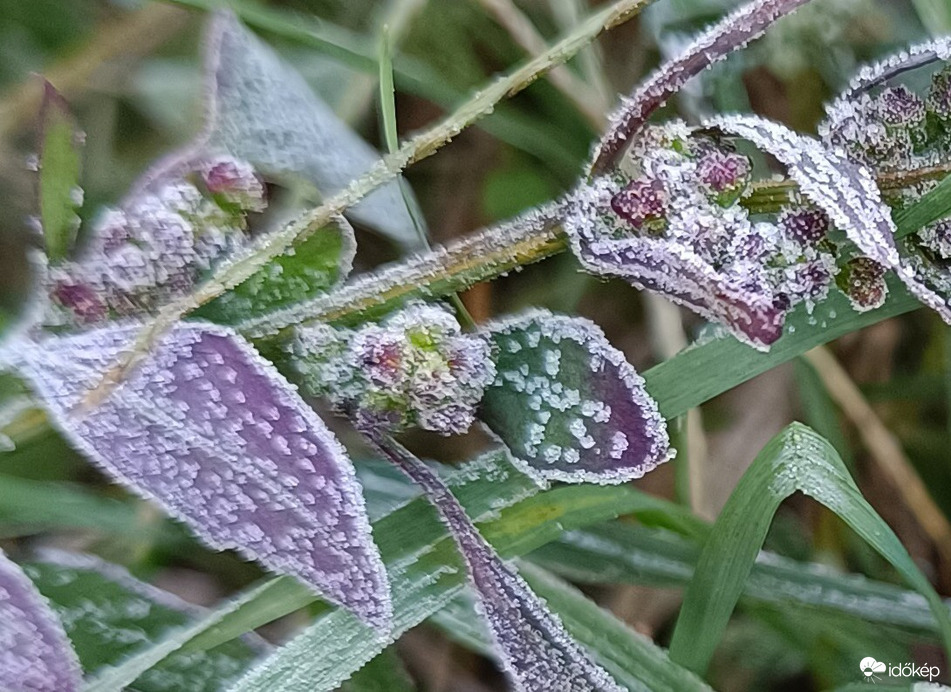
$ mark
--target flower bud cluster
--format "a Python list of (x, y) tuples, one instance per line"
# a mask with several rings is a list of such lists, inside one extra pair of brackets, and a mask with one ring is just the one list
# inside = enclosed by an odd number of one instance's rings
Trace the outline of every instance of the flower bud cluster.
[(81, 257), (50, 268), (48, 277), (51, 312), (47, 319), (49, 326), (83, 326), (109, 319), (151, 310), (190, 291), (203, 273), (246, 242), (246, 211), (262, 211), (266, 206), (264, 186), (247, 163), (228, 157), (218, 157), (203, 163), (195, 175), (196, 181), (180, 180), (165, 183), (135, 198), (122, 208), (105, 210), (96, 221)]
[(686, 128), (678, 125), (648, 129), (642, 141), (634, 145), (615, 181), (619, 189), (610, 200), (615, 218), (606, 220), (616, 240), (634, 235), (655, 237), (658, 241), (682, 248), (699, 257), (729, 289), (754, 295), (784, 311), (805, 300), (811, 304), (824, 297), (835, 276), (835, 262), (828, 243), (822, 242), (830, 226), (827, 216), (816, 208), (795, 206), (784, 209), (775, 222), (753, 221), (739, 202), (753, 181), (750, 159), (711, 137), (692, 136)]
[(347, 416), (365, 433), (396, 432), (412, 427), (448, 434), (465, 432), (472, 424), (485, 389), (496, 378), (490, 343), (482, 336), (462, 333), (453, 315), (439, 306), (416, 303), (391, 316), (381, 324), (371, 324), (356, 330), (340, 330), (324, 325), (299, 328), (291, 349), (304, 388), (311, 394), (328, 398), (337, 411)]

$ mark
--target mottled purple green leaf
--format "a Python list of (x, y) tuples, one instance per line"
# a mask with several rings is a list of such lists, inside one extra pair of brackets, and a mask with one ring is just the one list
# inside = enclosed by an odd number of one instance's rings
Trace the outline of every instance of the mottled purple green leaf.
[(802, 194), (825, 212), (833, 223), (869, 258), (895, 272), (916, 298), (936, 311), (946, 322), (951, 323), (950, 293), (946, 298), (934, 290), (921, 270), (900, 255), (894, 239), (897, 229), (888, 208), (883, 202), (874, 177), (866, 167), (850, 160), (842, 150), (828, 147), (818, 140), (796, 133), (781, 125), (755, 116), (723, 116), (710, 119), (707, 124), (735, 136), (742, 137), (772, 155), (786, 167), (790, 176), (799, 184)]
[[(106, 666), (113, 665), (173, 633), (205, 613), (205, 609), (186, 602), (172, 594), (135, 578), (121, 567), (103, 561), (97, 557), (54, 550), (45, 550), (23, 569), (60, 617), (86, 674), (92, 676)], [(232, 681), (269, 647), (253, 634), (225, 643), (206, 651), (194, 652), (178, 651), (141, 676), (130, 689), (140, 692), (216, 692)]]
[(653, 399), (645, 392), (643, 380), (618, 350), (611, 346), (597, 326), (584, 319), (551, 314), (546, 311), (535, 311), (486, 327), (496, 347), (496, 378), (483, 397), (480, 417), (511, 450), (519, 467), (538, 481), (551, 481), (618, 483), (639, 477), (672, 457), (665, 424)]
[(751, 40), (759, 36), (776, 20), (805, 4), (809, 0), (753, 0), (725, 17), (698, 37), (679, 57), (666, 63), (640, 84), (631, 96), (622, 100), (620, 107), (611, 117), (611, 123), (599, 146), (592, 169), (595, 175), (606, 173), (613, 165), (635, 134), (645, 125), (651, 115), (686, 84), (688, 80), (734, 51), (743, 48)]
[(39, 343), (24, 343), (14, 360), (45, 404), (54, 421), (81, 451), (120, 481), (159, 503), (216, 549), (233, 548), (273, 570), (297, 576), (329, 600), (347, 608), (378, 629), (387, 629), (391, 611), (386, 574), (372, 538), (360, 488), (345, 450), (289, 383), (242, 338), (226, 328), (203, 323), (181, 323), (165, 335), (142, 364), (104, 401), (88, 412), (75, 407), (138, 333), (142, 325), (135, 323), (108, 327), (68, 337), (51, 337)]
[(531, 589), (522, 577), (503, 561), (472, 523), (462, 506), (442, 480), (425, 465), (396, 443), (388, 440), (380, 449), (415, 482), (422, 487), (446, 524), (466, 562), (473, 587), (479, 599), (478, 609), (485, 619), (505, 669), (516, 691), (523, 692), (623, 692), (607, 672), (591, 659), (590, 655), (566, 630), (560, 619)]
[(58, 620), (43, 597), (17, 565), (0, 552), (0, 688), (5, 692), (72, 692), (80, 689), (81, 677), (79, 663)]
[(44, 238), (47, 255), (51, 262), (58, 262), (66, 258), (73, 246), (80, 223), (76, 210), (82, 205), (82, 190), (80, 186), (80, 151), (84, 135), (79, 131), (78, 126), (65, 100), (49, 82), (44, 82), (44, 96), (40, 114), (38, 172), (38, 186), (39, 216)]

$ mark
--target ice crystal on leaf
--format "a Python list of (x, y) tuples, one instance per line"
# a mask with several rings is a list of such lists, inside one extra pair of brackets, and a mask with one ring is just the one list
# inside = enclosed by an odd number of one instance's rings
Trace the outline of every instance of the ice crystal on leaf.
[(0, 688), (6, 692), (77, 692), (81, 685), (80, 666), (60, 623), (46, 601), (18, 566), (0, 552)]
[(370, 324), (357, 330), (337, 330), (325, 325), (299, 328), (291, 349), (305, 388), (312, 394), (327, 397), (339, 412), (349, 416), (357, 427), (365, 432), (398, 431), (414, 426), (446, 434), (465, 432), (471, 425), (485, 388), (496, 376), (489, 344), (482, 336), (463, 334), (453, 315), (440, 306), (416, 303), (394, 314), (379, 325)]
[(569, 205), (565, 223), (574, 252), (588, 271), (624, 278), (639, 288), (658, 292), (711, 320), (726, 325), (741, 340), (764, 349), (781, 336), (786, 312), (801, 302), (810, 306), (825, 296), (835, 273), (834, 256), (819, 242), (826, 231), (821, 214), (789, 210), (775, 223), (754, 220), (738, 202), (751, 183), (750, 161), (718, 140), (696, 134), (680, 122), (646, 127), (632, 143), (614, 171), (579, 189)]
[(478, 599), (478, 609), (484, 618), (514, 689), (520, 692), (622, 692), (620, 688), (607, 672), (593, 661), (590, 656), (569, 634), (560, 620), (534, 592), (515, 570), (503, 562), (494, 549), (481, 535), (446, 485), (424, 464), (393, 441), (381, 442), (381, 450), (415, 482), (422, 487), (446, 524), (466, 562), (472, 584)]
[(885, 279), (885, 268), (877, 262), (866, 257), (859, 257), (849, 260), (838, 279), (839, 285), (849, 298), (853, 308), (857, 311), (863, 312), (880, 307), (886, 300), (888, 291)]
[(181, 323), (164, 336), (150, 356), (103, 402), (87, 413), (75, 407), (141, 328), (141, 324), (117, 324), (67, 337), (53, 336), (23, 348), (10, 347), (5, 351), (30, 383), (61, 430), (85, 455), (121, 482), (161, 504), (216, 549), (234, 548), (274, 570), (298, 577), (328, 599), (347, 608), (378, 629), (387, 630), (391, 610), (386, 575), (371, 534), (360, 489), (348, 457), (339, 442), (281, 375), (237, 334), (225, 328), (196, 322)]
[(483, 399), (480, 417), (514, 454), (516, 465), (536, 480), (590, 481), (613, 484), (637, 478), (673, 456), (664, 423), (652, 398), (646, 393), (642, 379), (619, 351), (611, 346), (597, 326), (584, 319), (556, 315), (543, 311), (535, 311), (484, 327), (496, 346), (496, 377)]

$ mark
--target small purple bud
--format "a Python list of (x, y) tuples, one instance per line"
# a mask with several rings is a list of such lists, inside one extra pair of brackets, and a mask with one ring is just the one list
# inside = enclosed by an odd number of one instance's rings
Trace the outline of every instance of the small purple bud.
[(715, 203), (725, 207), (732, 205), (746, 190), (751, 180), (752, 171), (750, 161), (746, 156), (714, 146), (706, 149), (700, 156), (697, 162), (697, 174), (702, 186)]
[(867, 257), (858, 257), (849, 261), (843, 271), (838, 278), (839, 287), (846, 293), (854, 309), (859, 312), (863, 312), (878, 308), (884, 304), (888, 291), (885, 281), (885, 267), (877, 262)]
[(820, 241), (826, 234), (830, 227), (828, 216), (818, 208), (810, 207), (786, 207), (781, 213), (778, 220), (779, 225), (786, 236), (804, 246), (812, 245)]
[(213, 159), (202, 166), (200, 173), (202, 181), (210, 193), (220, 197), (227, 203), (236, 205), (243, 210), (262, 211), (267, 205), (264, 185), (249, 163), (227, 156), (223, 156)]
[(888, 127), (900, 127), (907, 128), (920, 126), (924, 123), (926, 112), (925, 102), (903, 85), (884, 89), (875, 102), (875, 109), (880, 120)]
[(951, 120), (951, 67), (946, 67), (934, 75), (927, 99), (927, 110), (941, 121), (947, 121)]
[(923, 246), (936, 254), (943, 259), (951, 259), (951, 219), (944, 219), (929, 225), (919, 231), (918, 236)]
[(631, 182), (611, 198), (611, 206), (615, 213), (626, 221), (638, 231), (644, 230), (650, 233), (658, 233), (664, 230), (666, 206), (668, 202), (668, 196), (662, 181), (642, 178)]
[(98, 295), (94, 287), (79, 280), (64, 279), (56, 283), (51, 292), (51, 297), (54, 302), (70, 311), (75, 317), (78, 323), (85, 325), (92, 324), (104, 319), (107, 314), (106, 307)]

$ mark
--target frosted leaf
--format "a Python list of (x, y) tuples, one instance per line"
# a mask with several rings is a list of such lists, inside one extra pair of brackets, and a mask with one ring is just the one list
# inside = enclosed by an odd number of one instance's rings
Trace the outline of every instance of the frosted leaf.
[(46, 601), (18, 566), (0, 552), (0, 688), (6, 692), (64, 692), (79, 691), (81, 684), (81, 675), (79, 663), (59, 622)]
[(569, 635), (559, 617), (531, 589), (522, 577), (503, 561), (477, 530), (461, 505), (442, 481), (420, 461), (394, 443), (389, 443), (385, 452), (413, 480), (422, 487), (449, 529), (467, 564), (471, 581), (478, 598), (477, 609), (484, 618), (514, 689), (524, 692), (623, 692), (606, 671), (593, 661), (587, 651)]
[(261, 211), (267, 206), (265, 186), (251, 165), (245, 161), (240, 161), (230, 156), (220, 155), (201, 162), (199, 169), (201, 179), (206, 189), (227, 204), (235, 206), (242, 210)]
[(637, 478), (673, 457), (664, 423), (640, 376), (594, 324), (584, 319), (555, 315), (545, 311), (534, 311), (485, 327), (496, 346), (496, 378), (483, 399), (480, 417), (511, 450), (517, 466), (538, 481), (550, 481), (618, 483)]
[[(740, 339), (758, 348), (765, 348), (780, 337), (788, 304), (780, 300), (763, 276), (759, 247), (765, 253), (771, 242), (750, 223), (742, 210), (715, 211), (705, 200), (687, 196), (684, 212), (671, 217), (667, 236), (619, 235), (616, 226), (605, 213), (617, 191), (617, 182), (604, 176), (577, 190), (564, 220), (573, 251), (585, 269), (597, 274), (623, 278), (637, 288), (656, 292), (712, 321), (724, 324)], [(742, 251), (726, 268), (718, 265), (722, 260), (710, 254), (726, 255), (732, 244)], [(710, 240), (709, 244), (698, 245), (701, 234)]]
[(603, 174), (609, 170), (627, 144), (647, 122), (649, 117), (694, 76), (762, 34), (773, 22), (804, 4), (809, 0), (753, 0), (726, 16), (699, 36), (679, 57), (664, 64), (642, 83), (630, 97), (623, 99), (619, 109), (611, 115), (607, 133), (600, 143), (592, 169), (594, 174)]
[[(205, 609), (183, 601), (174, 595), (136, 579), (124, 569), (95, 557), (54, 550), (45, 550), (24, 568), (38, 589), (52, 604), (74, 645), (86, 676), (92, 676), (106, 666), (113, 665), (160, 640), (205, 614)], [(134, 683), (136, 692), (218, 692), (243, 672), (268, 646), (255, 635), (247, 635), (207, 650), (175, 652), (146, 672)]]
[(356, 243), (353, 230), (344, 217), (336, 217), (333, 222), (313, 233), (286, 253), (277, 257), (245, 281), (195, 312), (197, 316), (219, 323), (232, 324), (290, 309), (325, 293), (342, 282), (350, 273), (356, 250)]
[(463, 334), (453, 315), (441, 306), (415, 303), (392, 315), (379, 325), (371, 324), (356, 330), (338, 330), (326, 325), (298, 328), (290, 350), (305, 387), (311, 394), (327, 397), (339, 412), (350, 417), (356, 426), (364, 432), (386, 431), (394, 432), (413, 426), (445, 434), (465, 432), (471, 424), (485, 388), (495, 378), (495, 369), (490, 357), (490, 346), (482, 336)]
[(330, 600), (348, 608), (374, 627), (386, 630), (391, 612), (386, 575), (371, 534), (359, 485), (344, 448), (280, 374), (237, 334), (221, 326), (182, 322), (165, 335), (146, 360), (104, 402), (85, 414), (73, 410), (140, 330), (141, 323), (121, 324), (66, 337), (51, 337), (16, 350), (14, 363), (31, 383), (56, 424), (85, 455), (122, 482), (160, 504), (216, 549), (234, 548), (271, 569), (296, 576)]
[[(330, 107), (315, 94), (301, 76), (269, 47), (254, 36), (231, 13), (219, 13), (212, 24), (208, 41), (207, 69), (209, 73), (208, 116), (204, 147), (212, 151), (221, 149), (250, 162), (262, 173), (279, 176), (294, 173), (306, 178), (325, 196), (336, 193), (368, 170), (379, 158), (379, 154), (338, 118)], [(373, 192), (347, 212), (354, 220), (377, 230), (406, 246), (418, 245), (418, 236), (398, 184), (393, 182)]]
[(895, 272), (917, 298), (938, 312), (946, 322), (951, 322), (951, 309), (946, 298), (939, 295), (912, 260), (900, 256), (893, 237), (897, 231), (888, 208), (883, 202), (874, 178), (867, 168), (850, 160), (842, 150), (828, 147), (816, 140), (796, 133), (778, 124), (752, 116), (724, 116), (711, 119), (708, 124), (730, 134), (744, 138), (771, 154), (787, 168), (789, 174), (799, 185), (803, 195), (825, 212), (836, 227), (844, 232), (867, 257)]

